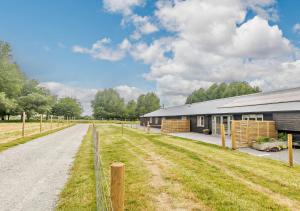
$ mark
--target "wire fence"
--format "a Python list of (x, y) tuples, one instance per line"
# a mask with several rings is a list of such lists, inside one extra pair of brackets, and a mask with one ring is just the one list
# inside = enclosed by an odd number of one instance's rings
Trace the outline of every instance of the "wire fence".
[(94, 166), (96, 181), (96, 194), (97, 210), (100, 211), (113, 211), (109, 192), (109, 190), (110, 190), (108, 182), (108, 178), (105, 176), (100, 153), (99, 149), (100, 145), (99, 132), (95, 129), (97, 128), (93, 127), (94, 151)]

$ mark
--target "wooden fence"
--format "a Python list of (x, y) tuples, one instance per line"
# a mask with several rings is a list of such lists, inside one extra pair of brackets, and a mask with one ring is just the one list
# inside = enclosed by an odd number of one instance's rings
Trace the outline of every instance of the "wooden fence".
[(190, 120), (162, 120), (161, 127), (161, 131), (164, 133), (168, 133), (185, 132), (190, 132)]
[(234, 136), (235, 137), (231, 137), (236, 140), (237, 147), (247, 147), (251, 146), (254, 141), (256, 141), (258, 137), (278, 138), (278, 133), (276, 129), (276, 125), (274, 121), (257, 121), (249, 120), (237, 121), (233, 120), (232, 123), (232, 136)]

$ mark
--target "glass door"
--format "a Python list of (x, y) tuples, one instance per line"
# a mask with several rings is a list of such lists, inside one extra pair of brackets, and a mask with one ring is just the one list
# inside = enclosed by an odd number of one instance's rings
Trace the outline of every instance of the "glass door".
[(228, 115), (221, 115), (219, 116), (213, 116), (212, 119), (212, 134), (215, 135), (220, 135), (221, 133), (221, 124), (224, 124), (225, 129), (225, 133), (226, 135), (230, 135), (231, 129), (231, 124), (232, 116)]

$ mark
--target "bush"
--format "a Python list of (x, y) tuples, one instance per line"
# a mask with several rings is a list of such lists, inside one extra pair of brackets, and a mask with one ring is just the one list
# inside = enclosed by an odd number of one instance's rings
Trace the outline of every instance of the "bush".
[(270, 142), (271, 139), (268, 137), (258, 137), (256, 141), (256, 142), (260, 144), (263, 143)]
[(203, 132), (205, 134), (210, 134), (210, 130), (208, 129), (204, 129)]
[(278, 139), (281, 141), (287, 141), (288, 137), (287, 139), (287, 133), (283, 132), (282, 132), (278, 134)]

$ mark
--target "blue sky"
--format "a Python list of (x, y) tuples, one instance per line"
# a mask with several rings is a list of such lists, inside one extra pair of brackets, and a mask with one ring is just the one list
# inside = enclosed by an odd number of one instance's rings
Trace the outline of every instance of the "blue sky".
[[(214, 3), (218, 1), (203, 1), (189, 0), (184, 2), (133, 0), (88, 0), (58, 0), (54, 1), (38, 0), (0, 0), (0, 40), (5, 40), (12, 45), (14, 58), (29, 77), (38, 80), (57, 92), (59, 85), (64, 89), (75, 95), (79, 87), (94, 94), (96, 89), (111, 87), (119, 87), (120, 94), (125, 98), (131, 99), (146, 91), (155, 91), (161, 98), (163, 103), (170, 105), (183, 103), (186, 96), (195, 89), (208, 86), (214, 82), (244, 80), (254, 85), (260, 85), (264, 90), (298, 85), (300, 81), (293, 79), (289, 80), (289, 76), (296, 77), (300, 76), (299, 48), (300, 44), (300, 0), (248, 0), (233, 0), (226, 3)], [(283, 77), (266, 79), (266, 75), (274, 75), (283, 71)], [(88, 105), (91, 94), (81, 100)], [(98, 40), (101, 44), (96, 49), (91, 48)], [(107, 59), (107, 56), (115, 56), (115, 59)], [(140, 36), (134, 37), (134, 31)], [(293, 68), (287, 70), (286, 66)], [(120, 47), (122, 43), (127, 45)]]
[(0, 39), (12, 43), (15, 58), (29, 77), (35, 78), (41, 81), (55, 81), (84, 87), (95, 88), (112, 87), (126, 83), (130, 85), (138, 86), (145, 89), (151, 89), (153, 85), (142, 81), (142, 74), (147, 71), (147, 67), (139, 62), (135, 62), (131, 59), (127, 58), (120, 62), (113, 63), (105, 61), (95, 60), (86, 56), (74, 54), (70, 49), (74, 44), (90, 45), (98, 39), (102, 37), (110, 37), (114, 42), (118, 42), (128, 35), (128, 30), (120, 27), (121, 16), (108, 13), (103, 10), (101, 1), (97, 0), (86, 1), (80, 0), (75, 1), (67, 0), (60, 1), (32, 0), (25, 1), (19, 0), (2, 0), (0, 11)]

